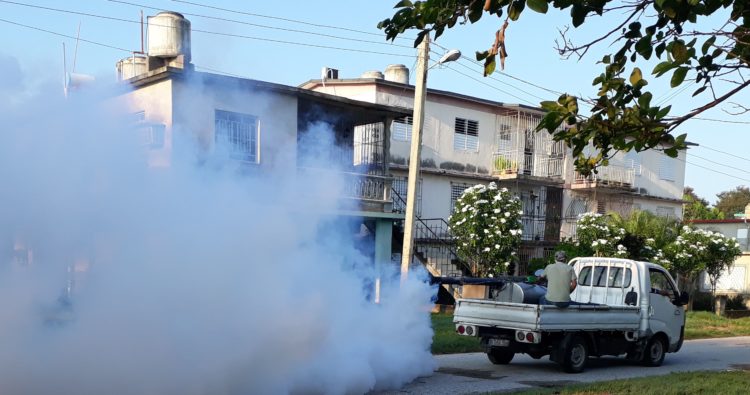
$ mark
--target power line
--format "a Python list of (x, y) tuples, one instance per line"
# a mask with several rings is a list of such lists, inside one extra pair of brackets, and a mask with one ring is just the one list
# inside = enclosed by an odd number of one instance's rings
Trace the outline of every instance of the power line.
[(505, 94), (513, 97), (519, 100), (527, 103), (533, 106), (535, 105), (529, 101), (519, 97), (513, 94), (488, 83), (451, 67), (446, 65), (447, 68), (455, 72), (465, 76), (475, 81), (485, 85), (491, 88), (499, 91)]
[[(409, 55), (359, 49), (330, 46), (297, 42), (260, 37), (245, 35), (219, 32), (197, 29), (191, 29), (192, 32), (229, 37), (239, 38), (292, 45), (335, 50), (351, 52), (403, 57), (413, 57), (413, 55)], [(12, 4), (58, 12), (79, 15), (97, 18), (111, 20), (130, 23), (140, 24), (141, 21), (126, 19), (76, 11), (67, 10), (33, 5), (15, 2), (0, 0), (0, 2), (5, 3)], [(164, 25), (154, 25), (162, 27), (173, 27)], [(40, 27), (35, 30), (43, 30)]]
[(727, 173), (710, 168), (705, 166), (699, 165), (677, 157), (676, 159), (677, 159), (688, 164), (707, 170), (730, 177), (743, 181), (750, 182), (750, 179), (747, 179), (740, 177)]
[[(221, 21), (274, 30), (312, 35), (329, 38), (350, 41), (373, 44), (413, 49), (413, 47), (407, 45), (395, 44), (384, 41), (377, 41), (338, 36), (328, 34), (295, 29), (284, 28), (275, 26), (270, 26), (232, 19), (200, 14), (181, 12), (183, 15), (192, 16), (209, 19)], [(108, 0), (109, 2), (118, 3), (131, 6), (147, 9), (160, 11), (162, 9), (158, 8), (136, 3), (118, 0)]]
[(727, 120), (717, 119), (698, 117), (693, 117), (689, 119), (692, 119), (706, 121), (735, 124), (750, 124), (750, 121), (737, 121)]
[(697, 147), (701, 148), (704, 148), (709, 150), (712, 151), (730, 156), (739, 159), (744, 160), (750, 162), (750, 159), (743, 157), (724, 151), (709, 147), (705, 145), (702, 144)]
[[(266, 15), (230, 9), (213, 6), (190, 1), (178, 0), (172, 0), (172, 1), (189, 5), (222, 11), (226, 12), (239, 14), (282, 21), (296, 23), (321, 28), (334, 29), (356, 33), (383, 37), (383, 34), (370, 32), (338, 26), (326, 25), (288, 18)], [(396, 37), (400, 39), (413, 40), (412, 38), (402, 37)]]
[(692, 154), (691, 155), (691, 156), (699, 159), (728, 168), (740, 171), (744, 173), (750, 173), (750, 171), (736, 167), (728, 165), (724, 163), (718, 162), (698, 155)]
[(0, 18), (0, 22), (4, 22), (10, 24), (51, 34), (58, 36), (76, 40), (99, 46), (105, 47), (131, 53), (135, 51), (119, 47), (86, 39), (52, 31), (37, 27), (23, 24), (16, 22)]

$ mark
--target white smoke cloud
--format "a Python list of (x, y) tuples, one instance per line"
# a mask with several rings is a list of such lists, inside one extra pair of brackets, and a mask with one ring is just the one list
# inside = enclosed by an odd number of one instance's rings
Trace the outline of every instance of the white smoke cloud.
[[(416, 272), (402, 287), (390, 263), (383, 263), (380, 274), (354, 244), (352, 235), (357, 224), (330, 214), (338, 202), (327, 192), (341, 184), (336, 178), (310, 183), (283, 169), (256, 176), (239, 176), (228, 166), (195, 166), (190, 155), (175, 155), (171, 168), (149, 168), (136, 134), (100, 104), (109, 91), (78, 92), (65, 101), (61, 90), (42, 92), (16, 106), (0, 108), (0, 180), (4, 180), (0, 204), (0, 394), (140, 394), (363, 393), (373, 389), (395, 388), (435, 368), (429, 351), (432, 333), (428, 311), (432, 289), (419, 280)], [(376, 275), (383, 276), (382, 302), (376, 305), (368, 298)], [(0, 104), (22, 87), (5, 81), (0, 84)], [(70, 279), (76, 280), (71, 299), (61, 298)]]

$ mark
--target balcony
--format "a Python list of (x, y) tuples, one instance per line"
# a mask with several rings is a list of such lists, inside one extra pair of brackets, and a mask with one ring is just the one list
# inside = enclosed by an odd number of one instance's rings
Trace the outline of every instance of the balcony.
[(300, 183), (309, 183), (304, 194), (311, 198), (318, 197), (325, 199), (334, 199), (338, 200), (337, 209), (388, 212), (392, 203), (391, 192), (393, 178), (388, 176), (366, 174), (307, 167), (300, 167), (297, 172)]
[(590, 189), (601, 188), (624, 189), (628, 190), (633, 188), (635, 173), (633, 168), (614, 165), (598, 168), (598, 173), (586, 175), (576, 172), (570, 189)]
[(501, 179), (514, 179), (518, 178), (537, 179), (544, 181), (562, 182), (563, 169), (564, 165), (564, 155), (558, 155), (552, 156), (544, 154), (536, 154), (532, 152), (514, 151), (506, 151), (493, 154), (493, 175)]

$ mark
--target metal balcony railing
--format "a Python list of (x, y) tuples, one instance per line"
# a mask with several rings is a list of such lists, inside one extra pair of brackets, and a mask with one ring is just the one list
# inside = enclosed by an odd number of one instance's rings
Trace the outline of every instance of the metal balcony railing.
[(391, 202), (391, 193), (393, 178), (385, 176), (348, 172), (341, 172), (333, 170), (303, 167), (298, 169), (299, 175), (305, 179), (313, 180), (328, 179), (334, 189), (325, 191), (326, 192), (339, 197), (361, 200), (376, 203), (386, 204)]
[(561, 178), (563, 174), (564, 158), (562, 155), (550, 156), (542, 154), (525, 153), (522, 151), (506, 151), (493, 154), (494, 174), (520, 174), (538, 177), (549, 178)]
[(584, 175), (578, 172), (575, 173), (574, 184), (583, 184), (595, 186), (632, 187), (634, 182), (635, 173), (633, 168), (613, 165), (599, 168), (597, 173), (592, 173), (588, 175)]

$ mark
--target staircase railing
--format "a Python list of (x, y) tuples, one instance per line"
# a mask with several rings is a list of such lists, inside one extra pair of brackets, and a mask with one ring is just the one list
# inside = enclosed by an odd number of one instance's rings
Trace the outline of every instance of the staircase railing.
[[(432, 264), (439, 271), (439, 275), (445, 277), (452, 277), (471, 276), (473, 272), (471, 264), (461, 259), (455, 249), (455, 244), (448, 222), (441, 218), (424, 219), (415, 215), (415, 227), (414, 231), (415, 249), (415, 253), (424, 264), (428, 265)], [(394, 199), (402, 203), (402, 207), (406, 207), (406, 201), (394, 188), (391, 192)]]

